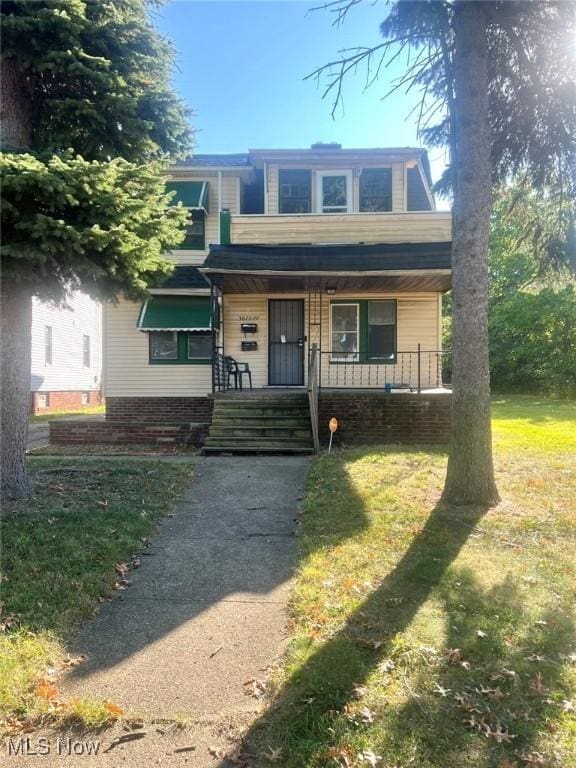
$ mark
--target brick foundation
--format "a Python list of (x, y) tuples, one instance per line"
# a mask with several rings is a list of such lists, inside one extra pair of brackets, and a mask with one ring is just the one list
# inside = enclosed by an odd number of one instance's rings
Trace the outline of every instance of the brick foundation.
[[(30, 409), (32, 414), (48, 414), (53, 412), (66, 410), (75, 411), (82, 409), (83, 407), (100, 405), (103, 401), (100, 391), (89, 391), (77, 390), (75, 391), (62, 391), (32, 392)], [(42, 398), (46, 398), (47, 403), (45, 407), (41, 403)], [(87, 402), (83, 402), (83, 395), (87, 397)]]
[(168, 424), (137, 421), (119, 421), (88, 419), (89, 418), (73, 420), (61, 420), (51, 421), (49, 425), (49, 441), (53, 444), (127, 444), (186, 445), (199, 447), (203, 445), (208, 432), (209, 424), (184, 422)]
[(106, 421), (131, 421), (172, 423), (193, 422), (210, 422), (212, 417), (213, 400), (209, 397), (106, 397)]
[(334, 445), (353, 445), (384, 443), (420, 444), (447, 444), (450, 438), (451, 424), (451, 392), (423, 394), (396, 393), (388, 394), (383, 392), (342, 390), (334, 391), (321, 390), (319, 394), (320, 443), (327, 444), (329, 439), (328, 422), (332, 416), (338, 419), (339, 427), (334, 436)]

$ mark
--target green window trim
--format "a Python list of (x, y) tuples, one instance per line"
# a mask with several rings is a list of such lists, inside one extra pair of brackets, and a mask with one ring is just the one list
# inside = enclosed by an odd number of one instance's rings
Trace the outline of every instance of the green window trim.
[[(329, 331), (330, 353), (329, 363), (332, 365), (352, 364), (356, 365), (361, 364), (379, 364), (396, 365), (397, 361), (397, 334), (398, 324), (397, 299), (359, 299), (350, 298), (330, 301), (330, 314)], [(359, 351), (355, 359), (338, 360), (332, 358), (332, 305), (358, 305), (358, 319)], [(393, 345), (394, 349), (392, 356), (388, 357), (377, 357), (368, 353), (368, 337), (369, 333), (368, 314), (368, 306), (371, 301), (380, 301), (393, 302), (394, 306), (394, 341)]]
[(148, 331), (149, 341), (149, 365), (212, 365), (212, 356), (205, 358), (188, 358), (188, 337), (200, 335), (205, 336), (209, 336), (213, 345), (213, 332), (199, 334), (182, 331), (171, 331), (176, 334), (177, 342), (177, 357), (173, 359), (160, 359), (152, 357), (152, 342), (154, 333), (163, 333), (167, 331)]

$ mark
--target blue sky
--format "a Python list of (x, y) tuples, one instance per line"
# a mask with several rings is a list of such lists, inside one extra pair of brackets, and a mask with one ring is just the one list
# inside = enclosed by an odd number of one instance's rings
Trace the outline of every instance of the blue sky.
[[(401, 71), (401, 64), (384, 71), (378, 82), (364, 92), (364, 71), (347, 80), (344, 93), (344, 111), (339, 109), (334, 119), (331, 115), (332, 101), (321, 97), (322, 93), (314, 81), (303, 81), (304, 77), (318, 66), (336, 58), (340, 49), (360, 45), (374, 45), (380, 41), (379, 24), (386, 15), (386, 5), (382, 0), (364, 3), (353, 9), (342, 26), (334, 28), (330, 14), (325, 9), (309, 13), (311, 6), (322, 4), (313, 0), (174, 0), (155, 13), (155, 22), (160, 31), (172, 40), (178, 52), (178, 68), (173, 84), (195, 113), (192, 122), (197, 132), (195, 152), (240, 152), (252, 148), (308, 147), (314, 141), (338, 141), (345, 147), (417, 146), (416, 119), (408, 115), (417, 97), (400, 93), (385, 101), (380, 100), (391, 79)], [(445, 164), (444, 151), (432, 150), (431, 157), (434, 178), (439, 176)]]

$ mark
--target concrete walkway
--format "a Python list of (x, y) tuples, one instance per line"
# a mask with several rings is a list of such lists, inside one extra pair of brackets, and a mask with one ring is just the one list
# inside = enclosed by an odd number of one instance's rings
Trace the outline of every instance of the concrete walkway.
[[(309, 460), (302, 457), (249, 457), (206, 458), (198, 461), (196, 477), (173, 516), (166, 518), (137, 570), (130, 573), (133, 584), (104, 607), (81, 631), (73, 650), (90, 657), (63, 681), (64, 696), (93, 696), (105, 698), (146, 720), (146, 737), (120, 745), (99, 757), (82, 756), (82, 766), (186, 765), (201, 768), (226, 764), (210, 752), (210, 746), (228, 752), (262, 710), (262, 701), (246, 693), (246, 680), (266, 680), (269, 668), (283, 651), (286, 634), (286, 602), (296, 555), (295, 520)], [(151, 722), (181, 716), (193, 720), (191, 731), (162, 736)], [(52, 757), (28, 759), (31, 766), (61, 765), (66, 758)], [(104, 734), (102, 750), (118, 732)], [(12, 758), (7, 765), (19, 765), (18, 758)]]

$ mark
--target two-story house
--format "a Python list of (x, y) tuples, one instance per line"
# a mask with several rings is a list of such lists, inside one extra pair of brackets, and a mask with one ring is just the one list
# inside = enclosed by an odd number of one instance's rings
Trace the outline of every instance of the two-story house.
[(169, 187), (191, 214), (186, 242), (171, 254), (176, 264), (175, 273), (142, 304), (126, 301), (105, 307), (104, 382), (108, 421), (149, 423), (208, 422), (214, 417), (206, 446), (213, 449), (307, 449), (310, 445), (310, 404), (314, 428), (319, 421), (321, 439), (328, 433), (324, 423), (330, 415), (340, 419), (342, 440), (445, 441), (449, 427), (450, 396), (442, 382), (441, 296), (451, 285), (451, 214), (435, 210), (427, 153), (419, 148), (345, 149), (337, 144), (314, 144), (310, 149), (256, 150), (234, 155), (196, 155), (172, 170)]

